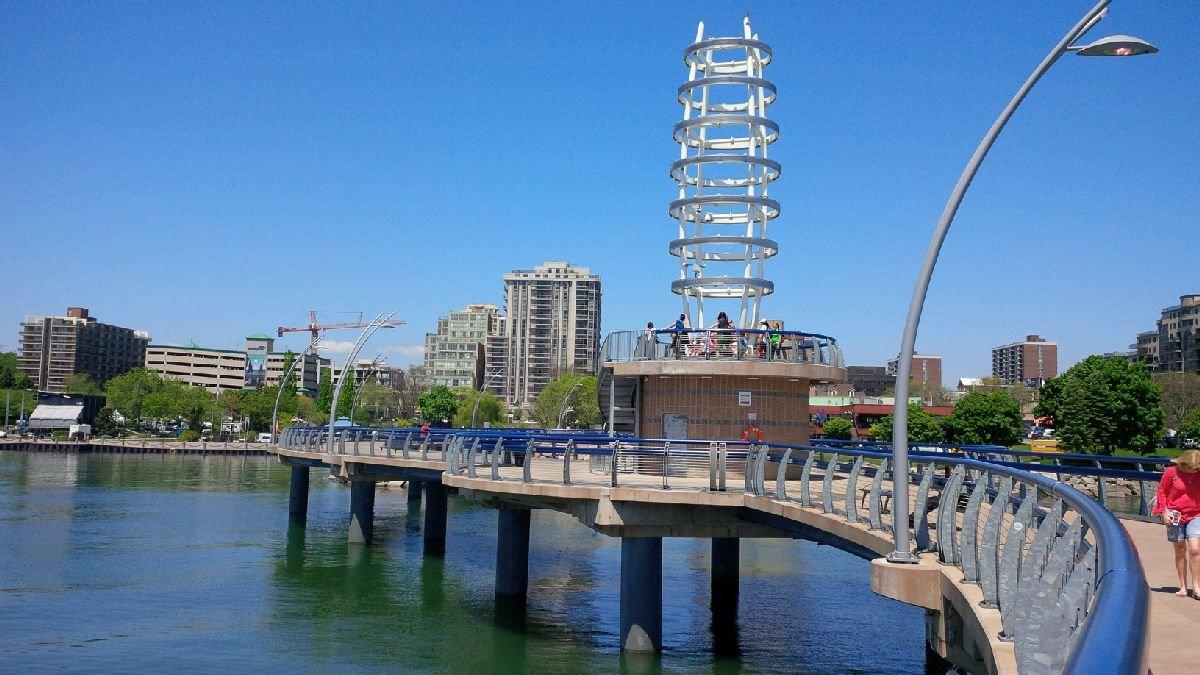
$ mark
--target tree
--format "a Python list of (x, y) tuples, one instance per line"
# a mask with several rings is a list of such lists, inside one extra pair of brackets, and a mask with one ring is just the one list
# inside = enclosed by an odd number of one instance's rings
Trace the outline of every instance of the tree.
[(417, 401), (422, 419), (431, 423), (443, 420), (453, 420), (458, 408), (458, 400), (452, 390), (447, 387), (440, 385), (434, 387), (429, 391), (421, 395)]
[(824, 437), (839, 439), (847, 439), (851, 438), (852, 432), (852, 423), (844, 417), (832, 417), (823, 422), (822, 428)]
[(100, 386), (93, 381), (87, 373), (73, 373), (64, 380), (64, 392), (71, 394), (88, 395), (100, 396), (104, 393)]
[(1121, 447), (1144, 453), (1152, 451), (1162, 429), (1161, 391), (1152, 381), (1146, 364), (1099, 356), (1090, 356), (1074, 366), (1062, 375), (1047, 382), (1041, 392), (1035, 414), (1052, 416), (1061, 443), (1067, 451), (1110, 454)]
[(15, 352), (2, 352), (0, 356), (0, 389), (31, 389), (35, 386), (29, 376), (19, 369), (19, 358)]
[(321, 370), (316, 401), (317, 409), (327, 415), (332, 405), (334, 389), (331, 374), (331, 368), (326, 368)]
[(93, 431), (94, 435), (101, 436), (101, 435), (108, 436), (115, 435), (118, 431), (121, 425), (117, 423), (114, 409), (110, 407), (104, 407), (98, 411), (92, 423)]
[(1023, 429), (1020, 405), (1008, 392), (1000, 390), (989, 392), (977, 391), (967, 394), (956, 403), (952, 413), (941, 422), (947, 442), (975, 445), (986, 444), (1008, 446), (1015, 444), (1022, 437)]
[(348, 417), (351, 415), (356, 388), (355, 383), (355, 374), (353, 366), (347, 364), (344, 368), (339, 380), (341, 384), (341, 390), (338, 394), (337, 411), (337, 417)]
[(164, 387), (164, 380), (155, 372), (145, 368), (135, 368), (124, 374), (110, 379), (105, 385), (105, 393), (108, 405), (121, 413), (128, 420), (140, 420), (143, 414), (143, 407), (147, 397)]
[[(492, 392), (480, 392), (466, 387), (455, 389), (459, 404), (454, 420), (455, 427), (480, 427), (487, 423), (494, 425), (502, 420), (504, 412), (504, 406)], [(471, 419), (474, 411), (474, 420)]]
[(1200, 409), (1200, 374), (1176, 372), (1153, 373), (1152, 379), (1162, 392), (1162, 407), (1164, 415), (1164, 423), (1167, 428), (1178, 430), (1195, 410)]
[[(918, 404), (910, 403), (908, 407), (908, 441), (913, 442), (941, 442), (944, 437), (943, 431), (937, 419), (928, 413)], [(868, 433), (872, 439), (887, 441), (892, 440), (894, 416), (890, 414), (885, 416), (877, 423), (871, 426)]]
[(430, 383), (424, 369), (418, 366), (410, 366), (397, 386), (399, 397), (399, 416), (408, 419), (416, 419), (419, 399), (430, 387)]
[(597, 393), (597, 380), (593, 375), (566, 373), (548, 383), (533, 404), (531, 414), (543, 428), (556, 428), (561, 425), (566, 427), (585, 428), (597, 424), (601, 418)]
[(1181, 438), (1189, 438), (1195, 440), (1200, 441), (1200, 407), (1191, 413), (1183, 422), (1179, 427), (1178, 434)]

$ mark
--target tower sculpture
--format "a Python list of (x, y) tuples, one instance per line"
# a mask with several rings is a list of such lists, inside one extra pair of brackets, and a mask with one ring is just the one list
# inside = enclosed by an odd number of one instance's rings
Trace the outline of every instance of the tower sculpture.
[(670, 166), (670, 175), (678, 186), (678, 197), (669, 204), (669, 215), (678, 222), (678, 236), (669, 246), (670, 253), (680, 259), (679, 276), (672, 284), (672, 291), (682, 297), (683, 311), (697, 327), (706, 325), (706, 308), (710, 318), (725, 309), (736, 327), (749, 328), (758, 326), (762, 298), (774, 291), (773, 283), (764, 278), (765, 260), (778, 253), (778, 243), (768, 238), (768, 223), (780, 214), (779, 203), (768, 196), (768, 186), (780, 176), (780, 164), (768, 158), (768, 147), (778, 138), (779, 126), (767, 117), (767, 108), (776, 100), (776, 86), (762, 75), (772, 59), (771, 49), (752, 32), (749, 15), (744, 17), (742, 37), (705, 38), (703, 21), (698, 26), (695, 41), (683, 52), (689, 79), (679, 86), (677, 97), (683, 109), (682, 120), (673, 127), (673, 139), (680, 144), (679, 159)]

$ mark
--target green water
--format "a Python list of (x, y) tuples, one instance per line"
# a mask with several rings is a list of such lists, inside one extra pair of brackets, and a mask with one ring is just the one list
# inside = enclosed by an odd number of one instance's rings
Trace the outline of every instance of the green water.
[(403, 491), (380, 489), (376, 502), (376, 544), (366, 547), (346, 544), (349, 489), (326, 481), (314, 470), (307, 528), (287, 527), (287, 471), (270, 458), (0, 453), (0, 672), (251, 672), (580, 672), (923, 672), (923, 611), (877, 597), (869, 591), (868, 562), (828, 547), (792, 540), (744, 540), (742, 547), (741, 603), (736, 628), (713, 633), (709, 608), (707, 540), (664, 540), (664, 653), (660, 660), (624, 659), (617, 650), (620, 541), (594, 533), (567, 516), (538, 510), (532, 518), (529, 603), (523, 612), (497, 606), (492, 592), (496, 513), (452, 495), (445, 560), (422, 556), (419, 513), (409, 513)]

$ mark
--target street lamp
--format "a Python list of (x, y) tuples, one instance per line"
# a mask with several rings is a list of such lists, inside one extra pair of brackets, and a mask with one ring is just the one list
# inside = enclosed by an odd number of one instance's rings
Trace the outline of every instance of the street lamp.
[(1086, 45), (1076, 45), (1077, 41), (1106, 15), (1111, 0), (1100, 0), (1067, 33), (1052, 49), (1015, 94), (985, 135), (960, 176), (943, 211), (928, 248), (914, 289), (900, 347), (893, 421), (893, 475), (897, 485), (893, 498), (893, 528), (895, 547), (888, 559), (894, 562), (917, 562), (911, 550), (908, 523), (908, 462), (907, 415), (908, 386), (911, 373), (911, 359), (915, 345), (916, 335), (932, 273), (949, 228), (965, 194), (981, 163), (1007, 122), (1032, 88), (1050, 67), (1066, 52), (1072, 51), (1081, 56), (1131, 56), (1154, 53), (1158, 49), (1144, 40), (1122, 35), (1107, 37)]
[(568, 410), (573, 411), (575, 408), (567, 406), (571, 396), (577, 388), (583, 384), (583, 380), (579, 378), (572, 386), (564, 397), (561, 405), (557, 428), (562, 428), (563, 420), (565, 415)]

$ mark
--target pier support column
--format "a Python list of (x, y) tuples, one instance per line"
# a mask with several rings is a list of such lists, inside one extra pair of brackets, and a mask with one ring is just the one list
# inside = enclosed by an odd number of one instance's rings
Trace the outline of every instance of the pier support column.
[(625, 536), (622, 540), (621, 561), (620, 633), (622, 651), (657, 652), (662, 651), (662, 539), (657, 537), (633, 538)]
[(424, 482), (419, 480), (409, 480), (407, 490), (407, 503), (410, 510), (415, 508), (419, 509), (421, 504)]
[(498, 512), (495, 594), (501, 596), (525, 597), (528, 587), (528, 557), (531, 513), (530, 509), (516, 508), (500, 508)]
[(736, 617), (739, 593), (739, 574), (740, 540), (736, 538), (712, 538), (711, 543), (711, 591), (710, 606), (714, 613), (731, 613)]
[(425, 494), (424, 533), (424, 551), (425, 555), (443, 556), (445, 551), (448, 493), (446, 486), (439, 481), (430, 481), (424, 487)]
[(306, 523), (309, 491), (309, 467), (292, 465), (291, 470), (289, 501), (289, 519), (296, 523)]
[(373, 517), (376, 483), (372, 481), (352, 481), (351, 486), (351, 500), (350, 504), (351, 518), (348, 539), (350, 543), (366, 544), (371, 542), (373, 531)]

